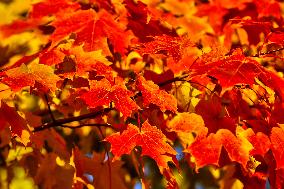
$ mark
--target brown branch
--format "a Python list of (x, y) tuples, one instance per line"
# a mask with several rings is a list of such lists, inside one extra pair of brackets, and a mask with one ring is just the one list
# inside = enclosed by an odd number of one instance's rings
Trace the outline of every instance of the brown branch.
[(111, 125), (111, 124), (106, 123), (100, 124), (102, 123), (87, 123), (85, 124), (81, 124), (76, 126), (64, 125), (58, 125), (59, 127), (66, 128), (74, 129), (81, 128), (87, 126), (91, 126), (100, 127), (98, 128), (102, 127), (106, 127), (116, 130), (118, 130)]
[(174, 82), (177, 81), (186, 81), (184, 80), (187, 76), (188, 78), (188, 75), (184, 75), (182, 76), (173, 78), (169, 80), (159, 83), (158, 84), (159, 87), (161, 87)]
[(48, 109), (48, 111), (53, 122), (56, 122), (56, 120), (52, 112), (48, 98), (47, 94), (44, 94), (45, 99)]
[(55, 121), (55, 122), (46, 123), (38, 127), (35, 127), (33, 131), (33, 132), (37, 132), (42, 131), (47, 129), (56, 127), (61, 126), (62, 128), (62, 125), (76, 121), (78, 121), (82, 120), (96, 117), (109, 112), (114, 109), (110, 108), (106, 108), (99, 111), (95, 112), (93, 112), (81, 115), (76, 117), (64, 118), (56, 120)]
[(267, 55), (278, 52), (282, 50), (284, 50), (284, 47), (277, 49), (266, 52), (261, 52), (252, 56), (253, 57), (259, 57), (265, 55)]
[(208, 90), (209, 92), (210, 90), (210, 94), (215, 93), (213, 91), (206, 86), (200, 83), (189, 80), (190, 81), (186, 81), (189, 82), (191, 84), (195, 84), (200, 86)]

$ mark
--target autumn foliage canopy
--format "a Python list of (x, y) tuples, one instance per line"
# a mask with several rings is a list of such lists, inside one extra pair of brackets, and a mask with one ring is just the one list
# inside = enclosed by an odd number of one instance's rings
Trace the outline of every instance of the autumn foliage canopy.
[(38, 0), (0, 1), (0, 168), (0, 188), (53, 189), (88, 189), (167, 188), (172, 189), (207, 188), (284, 189), (284, 52), (284, 3), (276, 0)]

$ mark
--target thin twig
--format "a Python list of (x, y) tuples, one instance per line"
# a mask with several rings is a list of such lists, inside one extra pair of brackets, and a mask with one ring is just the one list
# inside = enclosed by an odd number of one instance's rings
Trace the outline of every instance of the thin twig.
[(53, 114), (49, 103), (48, 97), (45, 93), (44, 96), (47, 104), (48, 110), (48, 111), (53, 122), (56, 122), (56, 120)]
[(197, 82), (192, 81), (188, 80), (190, 81), (186, 81), (189, 82), (191, 84), (195, 84), (199, 85), (203, 87), (209, 91), (210, 91), (211, 94), (214, 93), (213, 91), (206, 86)]

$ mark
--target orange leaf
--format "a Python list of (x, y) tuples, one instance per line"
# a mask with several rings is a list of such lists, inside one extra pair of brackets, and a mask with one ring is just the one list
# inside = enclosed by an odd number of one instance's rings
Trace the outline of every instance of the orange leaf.
[(173, 58), (175, 62), (178, 62), (182, 57), (184, 48), (185, 48), (192, 45), (192, 43), (188, 40), (190, 39), (179, 37), (175, 37), (164, 35), (160, 36), (157, 36), (153, 37), (154, 40), (143, 44), (144, 48), (141, 50), (142, 54), (160, 54), (167, 53), (164, 55), (168, 55)]
[(90, 91), (87, 92), (82, 95), (81, 96), (82, 99), (87, 103), (89, 107), (94, 108), (98, 106), (107, 105), (111, 102), (111, 100), (109, 94), (111, 90), (111, 85), (109, 81), (105, 79), (103, 79), (99, 81), (95, 81), (91, 83), (91, 87)]
[(260, 64), (254, 60), (245, 57), (240, 49), (238, 49), (230, 56), (219, 59), (221, 60), (210, 62), (205, 62), (199, 61), (192, 65), (193, 73), (192, 75), (201, 75), (205, 74), (213, 77), (219, 80), (221, 87), (226, 88), (231, 87), (237, 84), (250, 84), (248, 85), (254, 84), (255, 78), (264, 72), (264, 71)]
[(137, 146), (141, 146), (142, 150), (142, 154), (150, 157), (154, 159), (157, 163), (160, 169), (167, 168), (167, 162), (172, 160), (171, 155), (176, 155), (176, 151), (168, 144), (166, 142), (166, 136), (158, 129), (154, 126), (151, 126), (147, 121), (142, 124), (141, 131), (139, 131), (139, 128), (131, 124), (129, 124), (126, 130), (122, 134), (116, 133), (112, 135), (107, 137), (105, 140), (111, 143), (111, 152), (115, 155), (115, 159), (119, 158), (122, 154), (130, 154), (133, 149)]
[(183, 113), (178, 113), (169, 123), (169, 127), (172, 131), (181, 132), (192, 132), (196, 133), (197, 137), (199, 135), (206, 135), (208, 131), (204, 124), (203, 120), (201, 116), (194, 113), (191, 113), (185, 112)]
[(163, 90), (160, 90), (158, 85), (151, 81), (146, 81), (144, 77), (140, 76), (139, 75), (137, 82), (138, 91), (139, 90), (142, 92), (143, 100), (143, 101), (146, 107), (147, 106), (151, 103), (152, 103), (160, 107), (160, 108), (163, 112), (167, 110), (169, 110), (173, 112), (176, 112), (177, 110), (177, 102), (176, 98), (172, 95)]
[(98, 13), (91, 9), (88, 10), (83, 10), (77, 11), (72, 14), (62, 14), (62, 17), (53, 22), (52, 25), (56, 28), (54, 33), (50, 36), (50, 40), (56, 45), (59, 41), (67, 37), (72, 33), (76, 33), (76, 44), (84, 44), (84, 49), (88, 51), (92, 51), (101, 48), (107, 48), (102, 46), (104, 42), (107, 47), (106, 38), (109, 38), (113, 45), (116, 52), (125, 53), (125, 49), (127, 48), (129, 41), (128, 37), (129, 33), (124, 30), (117, 22), (115, 22), (112, 15), (105, 11), (101, 11)]
[(11, 131), (13, 135), (18, 135), (20, 138), (22, 135), (22, 131), (25, 130), (29, 131), (29, 129), (25, 120), (25, 119), (20, 116), (15, 109), (9, 106), (5, 103), (2, 101), (0, 109), (0, 113), (4, 120), (9, 123), (11, 127)]
[(261, 132), (259, 132), (250, 136), (248, 136), (248, 139), (250, 142), (254, 147), (254, 148), (251, 152), (252, 155), (258, 154), (262, 156), (264, 156), (269, 150), (271, 146), (271, 143), (268, 136), (265, 134)]
[(274, 127), (273, 126), (271, 133), (270, 138), (272, 145), (272, 150), (274, 157), (276, 161), (276, 168), (279, 169), (284, 168), (284, 132), (282, 128)]
[(117, 189), (127, 189), (126, 185), (124, 181), (125, 174), (125, 170), (123, 168), (123, 161), (107, 162), (112, 160), (109, 160), (111, 159), (105, 160), (105, 155), (103, 154), (94, 153), (92, 154), (92, 158), (87, 157), (82, 154), (78, 148), (75, 148), (73, 152), (74, 154), (74, 161), (76, 168), (76, 176), (84, 178), (85, 173), (93, 175), (94, 177), (93, 185), (97, 188), (106, 189), (110, 189), (110, 185), (116, 188)]
[(96, 71), (96, 75), (104, 76), (109, 79), (113, 77), (112, 68), (108, 66), (112, 63), (108, 61), (104, 55), (103, 55), (101, 50), (89, 52), (85, 52), (82, 47), (83, 46), (79, 46), (71, 49), (70, 50), (70, 54), (75, 56), (75, 60), (77, 69), (76, 74), (78, 75), (82, 75), (90, 71)]
[(127, 90), (125, 86), (121, 85), (116, 85), (112, 86), (110, 82), (106, 79), (103, 79), (99, 81), (95, 81), (92, 83), (90, 91), (87, 92), (80, 96), (87, 103), (89, 107), (94, 108), (98, 106), (104, 105), (108, 105), (112, 100), (115, 104), (115, 108), (116, 108), (123, 114), (125, 118), (131, 116), (132, 112), (133, 111), (138, 110), (138, 105), (130, 98), (133, 94), (131, 91)]
[(70, 0), (59, 0), (61, 1), (53, 0), (44, 0), (40, 2), (33, 5), (32, 8), (32, 9), (29, 14), (29, 18), (34, 19), (40, 19), (45, 16), (49, 16), (55, 14), (59, 12), (64, 12), (66, 15), (66, 11), (70, 11), (70, 12), (80, 8), (80, 5)]
[(63, 62), (65, 55), (64, 53), (57, 49), (52, 49), (52, 50), (45, 52), (41, 53), (39, 56), (39, 63), (42, 64), (49, 65), (49, 66), (58, 64), (62, 62)]
[(48, 91), (49, 90), (53, 92), (57, 89), (56, 84), (60, 79), (56, 74), (55, 76), (53, 69), (50, 67), (46, 65), (34, 63), (31, 64), (27, 66), (23, 64), (19, 67), (14, 68), (7, 71), (4, 73), (8, 76), (6, 77), (2, 80), (14, 90), (17, 91), (24, 87), (29, 86), (34, 87), (34, 86), (36, 82), (42, 85), (44, 91)]
[(197, 138), (195, 142), (190, 145), (186, 151), (190, 152), (195, 159), (196, 163), (196, 170), (206, 165), (212, 164), (218, 166), (219, 166), (219, 160), (221, 152), (222, 146), (224, 147), (227, 152), (230, 159), (239, 163), (245, 168), (250, 156), (250, 151), (254, 148), (245, 137), (241, 136), (243, 131), (237, 130), (237, 138), (233, 133), (226, 129), (219, 129), (216, 134), (212, 133), (207, 137), (201, 138)]

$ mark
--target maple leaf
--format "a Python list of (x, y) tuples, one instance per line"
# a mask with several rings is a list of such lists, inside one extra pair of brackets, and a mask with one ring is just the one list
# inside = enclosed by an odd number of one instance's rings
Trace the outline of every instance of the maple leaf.
[(2, 100), (0, 110), (1, 117), (0, 119), (5, 121), (5, 122), (9, 123), (12, 134), (21, 137), (22, 135), (23, 130), (29, 131), (29, 129), (26, 122), (24, 118), (19, 115), (15, 109), (15, 108), (9, 106), (5, 103)]
[(272, 43), (277, 43), (275, 44), (283, 45), (284, 43), (284, 32), (280, 31), (276, 32), (278, 31), (270, 33), (267, 37), (267, 40)]
[(4, 25), (0, 26), (0, 31), (1, 29), (0, 36), (2, 38), (6, 38), (13, 35), (27, 31), (35, 29), (41, 22), (40, 20), (17, 20), (12, 23), (7, 25)]
[(141, 42), (145, 42), (149, 41), (149, 36), (159, 36), (165, 34), (171, 36), (177, 36), (176, 31), (171, 28), (165, 27), (161, 21), (163, 19), (159, 16), (155, 16), (157, 15), (152, 13), (149, 9), (149, 7), (140, 1), (139, 0), (136, 4), (133, 0), (124, 0), (125, 5), (126, 3), (126, 8), (128, 11), (128, 15), (129, 15), (127, 27), (132, 30), (134, 34), (138, 37)]
[(233, 54), (217, 61), (211, 62), (200, 62), (193, 64), (191, 68), (193, 71), (192, 76), (205, 74), (213, 77), (219, 80), (220, 84), (223, 88), (227, 88), (233, 86), (237, 84), (247, 84), (251, 85), (255, 82), (255, 77), (257, 77), (264, 72), (264, 71), (260, 64), (254, 60), (245, 57), (240, 49), (239, 49), (235, 51), (234, 50)]
[(272, 148), (271, 148), (275, 159), (276, 161), (276, 168), (279, 169), (284, 168), (284, 150), (283, 152), (284, 146), (284, 132), (282, 128), (274, 127), (273, 127), (271, 131), (270, 140), (271, 140)]
[(271, 143), (267, 135), (261, 132), (257, 132), (256, 134), (249, 136), (248, 141), (249, 139), (250, 143), (254, 146), (254, 148), (251, 152), (251, 154), (258, 154), (264, 156), (266, 152), (270, 149), (271, 145)]
[(146, 81), (146, 79), (144, 77), (140, 76), (138, 76), (137, 85), (138, 90), (139, 90), (142, 92), (143, 100), (144, 105), (147, 106), (151, 103), (156, 105), (159, 106), (162, 111), (171, 110), (169, 111), (176, 112), (177, 110), (177, 101), (174, 96), (169, 94), (165, 91), (164, 90), (160, 90), (158, 85), (151, 81)]
[(52, 49), (52, 50), (45, 52), (41, 53), (39, 56), (39, 63), (42, 64), (48, 65), (50, 66), (58, 64), (62, 62), (63, 62), (65, 55), (64, 53), (57, 49)]
[(30, 135), (31, 137), (30, 129), (28, 128), (26, 120), (18, 114), (15, 108), (9, 106), (5, 103), (2, 100), (0, 110), (0, 122), (1, 126), (0, 128), (0, 132), (2, 132), (6, 125), (7, 122), (10, 126), (10, 128), (12, 135), (13, 136), (18, 136), (19, 141), (26, 146), (30, 143)]
[[(260, 35), (261, 34), (265, 36), (266, 36), (270, 33), (272, 26), (270, 22), (266, 22), (258, 21), (247, 19), (231, 19), (231, 22), (228, 23), (224, 29), (225, 30), (229, 30), (225, 32), (226, 38), (229, 38), (231, 41), (232, 35), (232, 30), (236, 30), (233, 28), (239, 27), (243, 28), (246, 31), (249, 44), (257, 45), (261, 40)], [(231, 30), (231, 32), (228, 31)], [(228, 28), (231, 27), (230, 29)]]
[(126, 185), (124, 182), (125, 171), (122, 166), (123, 166), (123, 162), (120, 161), (110, 162), (109, 166), (107, 161), (112, 161), (109, 159), (105, 161), (105, 156), (102, 154), (94, 153), (92, 154), (92, 158), (87, 157), (82, 154), (78, 148), (75, 148), (73, 152), (74, 154), (74, 161), (76, 169), (76, 176), (84, 178), (84, 173), (88, 173), (94, 176), (93, 186), (94, 184), (95, 188), (108, 189), (110, 188), (110, 186), (114, 187), (118, 189), (127, 189)]
[(167, 0), (162, 2), (161, 1), (160, 7), (166, 11), (171, 13), (172, 14), (167, 14), (166, 19), (166, 21), (170, 24), (175, 28), (176, 28), (178, 34), (181, 35), (185, 34), (190, 37), (190, 38), (196, 42), (207, 34), (209, 33), (213, 33), (212, 29), (208, 22), (206, 18), (201, 18), (195, 15), (197, 11), (195, 4), (197, 4), (193, 1), (182, 1), (177, 4), (175, 0)]
[(108, 105), (111, 101), (109, 94), (111, 89), (111, 85), (109, 81), (105, 79), (103, 79), (99, 81), (94, 81), (91, 85), (90, 91), (81, 95), (81, 98), (92, 108), (103, 105)]
[[(144, 74), (143, 75), (146, 80), (151, 80), (155, 83), (162, 83), (166, 80), (169, 80), (174, 79), (174, 73), (170, 70), (168, 70), (160, 74), (155, 73), (154, 71), (148, 70), (144, 70)], [(171, 83), (169, 83), (169, 84), (161, 86), (161, 88), (167, 91), (169, 91), (172, 87)]]
[(72, 33), (78, 33), (81, 31), (90, 24), (91, 25), (93, 25), (96, 21), (97, 17), (95, 11), (91, 10), (80, 10), (78, 11), (77, 11), (72, 14), (63, 14), (61, 18), (59, 18), (52, 23), (52, 25), (56, 28), (54, 32), (50, 37), (50, 40), (54, 43), (56, 43), (68, 36)]
[(114, 158), (117, 159), (124, 154), (130, 154), (133, 149), (137, 146), (141, 146), (142, 150), (142, 154), (150, 157), (154, 159), (161, 170), (163, 168), (167, 168), (167, 162), (172, 160), (172, 157), (168, 155), (176, 155), (176, 151), (168, 144), (166, 142), (166, 138), (164, 134), (158, 129), (154, 126), (152, 126), (146, 121), (142, 124), (141, 131), (135, 125), (129, 124), (126, 130), (124, 130), (122, 134), (118, 133), (113, 134), (104, 139), (110, 143), (111, 143), (111, 151), (114, 155)]
[(241, 129), (237, 128), (236, 131), (237, 137), (230, 131), (226, 129), (219, 129), (216, 134), (212, 133), (206, 137), (202, 137), (198, 138), (190, 145), (186, 151), (191, 153), (191, 155), (195, 158), (196, 168), (197, 170), (202, 167), (210, 164), (214, 165), (219, 166), (219, 160), (221, 152), (222, 146), (224, 147), (227, 152), (230, 159), (239, 163), (245, 168), (250, 156), (250, 152), (253, 148), (252, 144), (250, 143), (244, 135), (243, 132), (251, 132), (249, 131), (245, 131)]
[(200, 17), (204, 16), (208, 17), (208, 20), (210, 24), (218, 35), (220, 33), (222, 32), (223, 18), (228, 12), (228, 10), (221, 7), (216, 1), (212, 1), (208, 4), (201, 4), (198, 6), (197, 7), (198, 11), (197, 11), (196, 15)]
[(106, 38), (109, 38), (112, 43), (115, 51), (124, 54), (129, 42), (127, 33), (118, 23), (113, 20), (112, 15), (103, 10), (97, 13), (91, 9), (89, 10), (81, 10), (77, 11), (72, 14), (64, 14), (59, 18), (51, 24), (56, 28), (54, 33), (50, 36), (50, 40), (52, 41), (54, 45), (58, 43), (61, 40), (67, 37), (72, 33), (76, 33), (76, 37), (75, 44), (84, 44), (84, 49), (88, 51), (99, 49), (103, 44), (107, 45), (106, 42)]
[(205, 126), (202, 118), (200, 115), (193, 113), (183, 112), (185, 113), (179, 113), (170, 121), (168, 125), (169, 127), (172, 131), (180, 132), (194, 132), (197, 136), (201, 135), (201, 136), (205, 134), (206, 135), (208, 131), (207, 130)]
[(75, 56), (74, 61), (75, 59), (77, 69), (75, 74), (79, 75), (83, 75), (87, 73), (85, 72), (92, 71), (96, 71), (97, 76), (98, 75), (104, 76), (110, 80), (113, 76), (113, 72), (111, 67), (108, 66), (112, 64), (112, 63), (108, 61), (104, 55), (102, 54), (102, 50), (100, 50), (89, 52), (85, 52), (82, 47), (82, 46), (72, 48), (69, 52), (70, 54)]
[(263, 72), (259, 77), (260, 82), (261, 81), (267, 86), (274, 90), (277, 95), (282, 99), (284, 99), (284, 79), (280, 77), (275, 73), (271, 71), (267, 70), (265, 71), (267, 72)]
[(113, 46), (114, 50), (114, 52), (118, 52), (122, 54), (123, 55), (128, 51), (126, 50), (130, 43), (131, 38), (133, 38), (130, 31), (126, 31), (126, 28), (121, 24), (115, 20), (114, 16), (103, 10), (98, 13), (98, 19), (93, 27), (86, 28), (81, 32), (77, 34), (76, 42), (80, 44), (84, 43), (84, 48), (88, 51), (94, 50), (96, 48), (95, 45), (99, 46), (103, 39), (107, 37), (110, 41)]
[(229, 90), (225, 92), (222, 96), (221, 102), (222, 101), (226, 103), (224, 103), (225, 107), (220, 109), (219, 108), (220, 112), (224, 111), (224, 110), (228, 112), (227, 114), (231, 117), (235, 118), (240, 117), (242, 121), (243, 120), (251, 119), (252, 115), (253, 117), (251, 109), (248, 103), (244, 100), (242, 95), (243, 91), (237, 88), (233, 88), (232, 90)]
[(116, 85), (112, 86), (110, 82), (106, 79), (105, 78), (99, 81), (94, 81), (91, 85), (90, 91), (89, 91), (80, 96), (86, 103), (89, 107), (94, 108), (98, 106), (104, 105), (108, 105), (112, 100), (115, 104), (115, 107), (123, 114), (125, 118), (131, 116), (132, 112), (138, 110), (138, 105), (130, 98), (133, 94), (131, 91), (127, 90), (125, 86), (121, 85)]
[(278, 19), (281, 19), (281, 12), (280, 3), (278, 1), (262, 0), (254, 0), (255, 5), (256, 3), (258, 13), (259, 13), (258, 17), (270, 17), (272, 16)]
[(221, 99), (215, 95), (214, 96), (206, 100), (203, 99), (199, 101), (199, 102), (195, 108), (196, 114), (201, 115), (207, 128), (209, 133), (214, 133), (218, 131), (220, 129), (227, 129), (231, 131), (232, 132), (234, 132), (236, 128), (236, 118), (227, 116), (226, 114), (225, 107), (221, 104)]
[(19, 67), (18, 67), (5, 71), (6, 76), (8, 76), (3, 79), (3, 82), (10, 86), (13, 90), (17, 91), (24, 87), (29, 86), (34, 87), (36, 82), (42, 85), (44, 91), (48, 91), (49, 90), (53, 92), (57, 89), (56, 84), (60, 79), (57, 75), (55, 75), (52, 68), (46, 65), (34, 63), (31, 63), (31, 64), (27, 66), (23, 64)]
[(168, 127), (170, 131), (173, 131), (177, 133), (177, 134), (181, 140), (185, 145), (183, 146), (190, 145), (194, 140), (193, 136), (191, 137), (187, 134), (193, 133), (198, 137), (206, 136), (208, 132), (208, 129), (206, 128), (202, 118), (200, 115), (193, 113), (183, 112), (185, 113), (179, 113), (168, 123)]
[(28, 17), (30, 18), (28, 19), (40, 19), (45, 16), (50, 16), (56, 14), (60, 13), (58, 12), (64, 12), (66, 15), (68, 12), (68, 10), (71, 14), (71, 11), (75, 11), (75, 10), (80, 8), (80, 5), (76, 2), (75, 2), (68, 0), (59, 0), (61, 1), (53, 0), (43, 0), (43, 1), (33, 4), (32, 8), (29, 13)]
[(166, 51), (167, 55), (171, 56), (174, 60), (174, 61), (178, 62), (182, 57), (183, 49), (193, 44), (187, 38), (183, 37), (175, 37), (164, 35), (160, 36), (157, 36), (153, 37), (153, 41), (148, 42), (143, 44), (144, 48), (141, 50), (140, 50), (142, 54), (158, 54), (162, 53)]
[(57, 0), (44, 0), (44, 1), (37, 3), (33, 4), (31, 9), (28, 14), (28, 18), (24, 20), (16, 20), (14, 21), (10, 24), (0, 26), (2, 36), (4, 37), (8, 37), (12, 35), (31, 30), (38, 29), (39, 26), (44, 24), (49, 21), (43, 17), (47, 16), (51, 16), (53, 15), (58, 16), (60, 12), (64, 12), (64, 14), (70, 13), (75, 10), (81, 7), (80, 6), (80, 5), (71, 1), (67, 0), (55, 1)]
[(31, 135), (30, 139), (33, 145), (35, 145), (35, 148), (38, 149), (42, 149), (46, 147), (46, 144), (50, 150), (55, 153), (61, 158), (65, 160), (69, 159), (70, 157), (70, 155), (68, 151), (67, 150), (67, 144), (65, 140), (57, 131), (53, 130), (46, 130), (48, 131), (38, 133), (33, 135)]
[(55, 188), (53, 189), (68, 188), (72, 188), (73, 179), (74, 171), (75, 173), (74, 167), (67, 163), (63, 166), (59, 166), (56, 161), (57, 155), (54, 153), (48, 153), (41, 161), (41, 162), (40, 166), (36, 166), (38, 167), (37, 174), (36, 174), (34, 179), (35, 179), (36, 184), (44, 188), (48, 189)]

